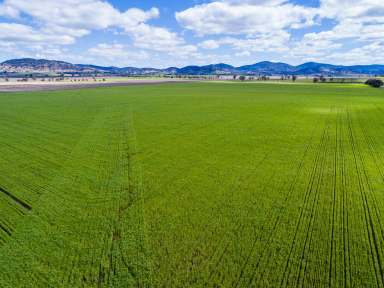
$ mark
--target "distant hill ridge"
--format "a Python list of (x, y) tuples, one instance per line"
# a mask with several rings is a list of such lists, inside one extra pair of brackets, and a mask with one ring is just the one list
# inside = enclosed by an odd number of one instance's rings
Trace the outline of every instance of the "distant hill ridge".
[(74, 64), (62, 61), (26, 58), (14, 59), (6, 61), (0, 64), (0, 72), (19, 73), (57, 72), (80, 73), (91, 72), (89, 73), (124, 74), (140, 75), (147, 74), (157, 74), (194, 75), (224, 75), (228, 74), (269, 75), (332, 75), (336, 76), (341, 75), (384, 75), (384, 65), (361, 65), (347, 66), (310, 62), (295, 66), (284, 63), (278, 63), (266, 61), (260, 62), (255, 64), (236, 67), (223, 63), (201, 66), (187, 66), (182, 68), (172, 67), (164, 69), (128, 67), (107, 67), (92, 65), (78, 64)]

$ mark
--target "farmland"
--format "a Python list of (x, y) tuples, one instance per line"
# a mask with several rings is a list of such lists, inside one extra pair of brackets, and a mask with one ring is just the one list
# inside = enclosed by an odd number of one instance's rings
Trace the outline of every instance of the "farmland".
[(180, 83), (155, 85), (40, 92), (0, 93), (0, 287), (384, 287), (384, 90), (369, 88), (362, 85), (316, 84)]

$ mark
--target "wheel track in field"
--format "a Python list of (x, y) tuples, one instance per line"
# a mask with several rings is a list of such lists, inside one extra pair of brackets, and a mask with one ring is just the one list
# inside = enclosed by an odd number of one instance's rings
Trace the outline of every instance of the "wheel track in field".
[[(326, 165), (326, 159), (327, 153), (329, 148), (328, 145), (330, 141), (329, 131), (330, 127), (330, 123), (328, 123), (326, 129), (324, 140), (321, 150), (322, 154), (320, 160), (320, 167), (319, 165), (320, 172), (315, 173), (318, 175), (316, 182), (316, 186), (314, 192), (312, 186), (310, 194), (314, 193), (313, 201), (310, 207), (311, 215), (307, 230), (305, 239), (304, 246), (301, 252), (301, 259), (296, 281), (296, 287), (303, 287), (306, 279), (305, 277), (309, 261), (305, 261), (304, 268), (303, 265), (306, 254), (311, 250), (312, 241), (313, 237), (313, 232), (315, 227), (314, 223), (315, 223), (317, 213), (319, 206), (320, 192), (323, 182), (323, 177)], [(303, 269), (303, 275), (300, 274)]]
[[(145, 283), (151, 281), (151, 277), (144, 277), (134, 271), (139, 271), (143, 265), (143, 260), (140, 252), (137, 253), (135, 263), (130, 263), (133, 259), (126, 259), (124, 255), (122, 239), (123, 235), (123, 225), (128, 223), (123, 223), (123, 219), (127, 211), (137, 204), (137, 212), (140, 218), (136, 226), (140, 229), (135, 232), (140, 238), (139, 243), (144, 243), (142, 213), (143, 203), (140, 174), (133, 179), (132, 160), (135, 152), (131, 152), (128, 143), (123, 140), (129, 137), (126, 131), (127, 127), (123, 127), (118, 133), (122, 133), (118, 137), (117, 143), (113, 142), (109, 144), (109, 150), (113, 151), (112, 160), (107, 163), (118, 163), (118, 167), (110, 166), (112, 167), (101, 167), (114, 173), (106, 177), (104, 188), (100, 187), (101, 194), (105, 191), (112, 191), (119, 195), (118, 201), (112, 211), (106, 211), (112, 222), (112, 226), (107, 228), (102, 247), (103, 251), (101, 255), (94, 255), (92, 259), (106, 259), (105, 264), (99, 264), (98, 274), (96, 283), (98, 287), (116, 285), (120, 285), (118, 277), (124, 269), (132, 279), (136, 279), (138, 287), (144, 287), (151, 286)], [(68, 284), (77, 279), (72, 279), (72, 271), (76, 268), (81, 266), (82, 259), (79, 257), (75, 257), (71, 267), (73, 267), (69, 273)], [(82, 282), (87, 282), (86, 273), (90, 274), (93, 272), (87, 272), (88, 267), (84, 267), (85, 270), (79, 271), (82, 275)], [(92, 229), (105, 229), (105, 227), (91, 227), (89, 224), (87, 234), (92, 235)], [(91, 206), (87, 208), (91, 211), (99, 208)], [(93, 275), (88, 282), (95, 283)], [(114, 182), (118, 181), (119, 188), (115, 186)], [(120, 186), (120, 181), (126, 184), (126, 186)], [(110, 201), (107, 196), (106, 201)], [(88, 241), (85, 237), (83, 241)], [(88, 244), (84, 242), (84, 245)]]
[[(381, 153), (377, 153), (377, 144), (375, 140), (368, 132), (363, 126), (362, 120), (360, 116), (359, 118), (360, 130), (364, 136), (364, 140), (368, 149), (369, 154), (375, 165), (382, 179), (384, 179), (383, 163), (383, 159)], [(368, 195), (372, 197), (372, 202), (374, 206), (376, 216), (379, 223), (380, 231), (383, 239), (384, 237), (384, 231), (383, 226), (381, 222), (382, 217), (380, 211), (378, 202), (375, 196), (374, 190), (368, 176), (366, 171), (364, 169), (364, 175), (367, 181), (368, 186), (370, 194)]]
[[(1, 245), (5, 243), (10, 236), (11, 238), (13, 231), (13, 229), (4, 223), (0, 222), (0, 232), (2, 231), (2, 233), (0, 233), (0, 246)], [(5, 232), (5, 236), (4, 234)]]
[[(362, 180), (365, 182), (368, 191), (364, 190), (365, 200), (367, 210), (370, 216), (370, 223), (373, 230), (374, 228), (373, 219), (370, 207), (370, 202), (373, 207), (376, 218), (380, 232), (381, 236), (382, 236), (381, 240), (376, 240), (376, 233), (374, 230), (372, 231), (373, 239), (375, 243), (382, 243), (383, 239), (383, 227), (381, 221), (381, 217), (380, 212), (378, 208), (377, 200), (375, 196), (371, 181), (369, 177), (365, 168), (366, 166), (366, 162), (364, 154), (361, 150), (360, 145), (356, 145), (358, 152), (360, 162), (363, 169), (363, 176)], [(374, 152), (375, 152), (374, 145), (372, 145), (373, 141), (369, 136), (365, 130), (361, 125), (361, 120), (360, 123), (360, 129), (364, 137), (365, 144), (367, 145), (369, 154), (372, 158), (377, 169), (381, 175), (383, 175), (382, 171), (378, 163), (377, 159), (378, 159)], [(382, 280), (384, 284), (384, 276), (383, 271), (380, 251), (375, 244), (375, 250), (377, 250), (378, 263), (380, 271), (381, 280)], [(351, 132), (355, 133), (354, 131)], [(368, 200), (371, 199), (371, 201)], [(382, 252), (382, 246), (381, 249)]]
[[(22, 217), (29, 213), (32, 209), (32, 206), (25, 201), (20, 198), (16, 196), (12, 193), (0, 186), (0, 192), (4, 197), (4, 205), (6, 205), (10, 208), (15, 211), (18, 216)], [(3, 215), (4, 218), (0, 220), (0, 246), (6, 243), (7, 240), (9, 240), (13, 233), (15, 228), (9, 221), (9, 217), (4, 217), (8, 215)]]
[[(268, 244), (263, 247), (261, 254), (257, 262), (254, 272), (251, 276), (249, 280), (247, 285), (251, 286), (256, 281), (256, 274), (260, 280), (263, 279), (265, 273), (267, 268), (264, 269), (263, 272), (259, 273), (256, 272), (261, 262), (265, 256), (265, 252), (269, 250), (270, 246), (272, 243), (276, 232), (277, 227), (280, 222), (280, 220), (287, 208), (287, 205), (282, 205), (273, 224), (273, 228), (268, 238), (267, 242)], [(301, 174), (304, 167), (305, 161), (311, 146), (316, 128), (312, 130), (312, 132), (308, 142), (306, 143), (302, 157), (300, 160), (294, 175), (291, 182), (290, 182), (288, 191), (285, 196), (283, 203), (288, 203), (293, 193)], [(283, 191), (284, 186), (285, 188), (284, 182), (280, 187), (279, 191)]]
[(366, 225), (368, 241), (369, 242), (371, 257), (372, 264), (376, 278), (377, 286), (381, 288), (384, 283), (384, 277), (381, 256), (379, 250), (375, 227), (368, 199), (367, 192), (365, 191), (364, 182), (368, 182), (367, 176), (365, 171), (363, 171), (364, 175), (363, 177), (362, 173), (359, 168), (359, 164), (364, 168), (364, 162), (362, 152), (361, 152), (355, 139), (355, 133), (352, 125), (352, 121), (350, 111), (348, 111), (347, 114), (349, 134), (349, 138), (353, 153), (355, 167), (358, 177), (358, 181), (362, 203), (364, 211), (364, 217)]
[[(367, 197), (367, 205), (369, 200), (372, 206), (376, 221), (378, 225), (379, 231), (377, 238), (378, 247), (378, 251), (377, 251), (379, 259), (377, 260), (379, 261), (380, 276), (383, 284), (384, 283), (383, 264), (382, 260), (383, 254), (383, 247), (384, 235), (382, 221), (381, 223), (382, 216), (379, 208), (380, 204), (375, 196), (375, 192), (369, 177), (366, 170), (364, 168), (364, 179), (367, 183), (368, 193), (366, 193)], [(360, 122), (360, 129), (364, 137), (365, 144), (368, 148), (368, 153), (373, 161), (377, 170), (379, 173), (382, 179), (384, 179), (384, 174), (380, 165), (379, 161), (382, 160), (380, 155), (377, 155), (375, 147), (375, 143), (371, 136), (367, 132), (362, 126), (361, 119)], [(361, 160), (364, 166), (365, 161), (365, 157), (362, 157)], [(374, 235), (374, 239), (377, 239)]]
[[(145, 206), (144, 193), (143, 178), (142, 180), (143, 174), (142, 167), (140, 163), (136, 163), (134, 167), (136, 167), (138, 171), (137, 172), (138, 179), (137, 186), (139, 194), (139, 204), (138, 208), (140, 212), (140, 220), (141, 222), (139, 227), (141, 228), (141, 242), (143, 246), (144, 253), (143, 253), (146, 258), (146, 263), (145, 263), (147, 270), (144, 276), (144, 280), (148, 282), (148, 287), (154, 286), (154, 283), (153, 274), (154, 276), (152, 257), (150, 250), (150, 242), (148, 234), (147, 224), (145, 216)], [(132, 137), (131, 137), (134, 150), (135, 154), (139, 152), (138, 148), (137, 135), (135, 128), (134, 121), (133, 113), (131, 110), (130, 114), (131, 132)]]
[[(375, 192), (369, 177), (367, 173), (366, 169), (363, 169), (364, 174), (364, 179), (366, 183), (368, 189), (368, 193), (366, 193), (367, 197), (367, 205), (370, 198), (372, 204), (376, 221), (377, 221), (381, 236), (381, 239), (378, 235), (378, 240), (376, 240), (379, 245), (381, 249), (379, 249), (378, 254), (380, 259), (379, 266), (380, 270), (380, 274), (383, 285), (384, 285), (384, 278), (382, 258), (383, 246), (384, 237), (383, 226), (381, 220), (382, 219), (377, 198), (375, 196)], [(381, 156), (376, 153), (375, 145), (374, 141), (363, 127), (360, 119), (359, 124), (360, 122), (360, 130), (363, 134), (365, 143), (368, 148), (368, 153), (371, 157), (377, 169), (377, 170), (383, 179), (384, 174), (378, 160), (379, 158), (381, 161)], [(360, 153), (361, 157), (359, 158), (364, 168), (366, 161), (363, 153)]]
[[(307, 208), (308, 203), (309, 193), (311, 191), (312, 187), (311, 188), (310, 190), (307, 185), (306, 193), (304, 199), (304, 206), (301, 210), (299, 217), (298, 223), (297, 223), (292, 243), (284, 271), (283, 277), (282, 280), (281, 285), (283, 285), (285, 277), (290, 272), (289, 269), (290, 260), (292, 256), (296, 240), (303, 216), (303, 210)], [(315, 157), (314, 164), (312, 167), (312, 170), (310, 174), (310, 181), (308, 185), (312, 186), (314, 182), (317, 169), (317, 166), (319, 161), (320, 153), (321, 149), (318, 149)], [(322, 143), (325, 136), (325, 128), (324, 130), (321, 139), (321, 143)]]
[[(126, 199), (123, 198), (123, 193), (127, 192), (128, 195), (132, 195), (134, 192), (129, 183), (128, 188), (121, 186), (117, 188), (119, 196), (119, 202), (116, 208), (117, 210), (117, 218), (113, 222), (113, 226), (110, 233), (111, 235), (106, 239), (110, 238), (109, 243), (106, 244), (106, 252), (103, 253), (109, 256), (109, 267), (103, 269), (100, 263), (98, 282), (98, 286), (101, 287), (103, 283), (111, 286), (111, 273), (114, 277), (117, 272), (116, 264), (117, 258), (115, 253), (120, 253), (121, 257), (121, 262), (124, 268), (128, 270), (130, 275), (134, 278), (136, 277), (135, 273), (126, 260), (122, 252), (121, 242), (122, 232), (121, 222), (123, 217), (124, 210), (129, 208), (134, 203), (125, 203)], [(130, 184), (131, 182), (130, 151), (125, 146), (126, 142), (124, 141), (118, 141), (117, 149), (117, 153), (114, 153), (115, 159), (111, 162), (121, 163), (118, 165), (123, 167), (124, 178), (127, 178)], [(124, 139), (126, 127), (122, 127), (122, 135), (118, 137)], [(126, 207), (122, 208), (123, 202)], [(121, 167), (117, 168), (121, 170)]]
[[(134, 128), (132, 112), (131, 111), (129, 121), (123, 124), (123, 132), (122, 139), (131, 139), (130, 143), (127, 141), (121, 141), (118, 143), (122, 144), (120, 158), (124, 161), (121, 161), (121, 168), (127, 181), (127, 188), (121, 187), (120, 199), (118, 207), (118, 216), (116, 224), (112, 232), (112, 240), (111, 252), (114, 247), (118, 250), (120, 262), (133, 278), (137, 278), (137, 285), (140, 287), (151, 287), (153, 282), (152, 264), (146, 254), (148, 254), (148, 240), (146, 232), (146, 226), (144, 212), (144, 200), (142, 182), (142, 175), (141, 166), (134, 160), (137, 153), (137, 144), (136, 133)], [(137, 272), (133, 269), (124, 255), (121, 237), (123, 226), (123, 222), (122, 221), (125, 216), (126, 211), (130, 209), (135, 203), (138, 223), (136, 224), (137, 229), (135, 232), (139, 238), (140, 247), (136, 247), (137, 251), (136, 268)], [(145, 274), (140, 273), (141, 269), (141, 266), (145, 266)], [(133, 199), (124, 199), (128, 195), (122, 195), (127, 193), (130, 198), (133, 194)]]
[(0, 186), (0, 193), (2, 193), (10, 198), (11, 200), (22, 208), (28, 211), (32, 210), (32, 206), (27, 203), (21, 199), (17, 197), (10, 192), (6, 190)]
[(348, 108), (347, 113), (347, 117), (346, 122), (348, 133), (348, 138), (350, 146), (352, 151), (353, 161), (354, 166), (357, 176), (357, 182), (360, 194), (361, 205), (363, 210), (364, 217), (363, 221), (365, 222), (363, 226), (365, 229), (367, 239), (369, 247), (370, 256), (372, 256), (367, 259), (374, 262), (370, 265), (376, 278), (376, 283), (379, 288), (379, 283), (377, 277), (377, 269), (375, 263), (375, 258), (372, 246), (368, 220), (367, 215), (367, 211), (364, 199), (364, 188), (362, 185), (361, 178), (360, 174), (357, 160), (355, 143), (353, 131), (351, 125), (352, 125), (350, 116), (350, 112)]
[[(282, 205), (279, 212), (277, 217), (275, 217), (271, 214), (269, 219), (274, 219), (272, 222), (272, 228), (268, 238), (263, 240), (263, 235), (254, 239), (248, 255), (245, 260), (238, 276), (236, 280), (232, 282), (232, 287), (239, 287), (239, 285), (247, 279), (243, 278), (246, 276), (246, 270), (252, 269), (254, 273), (251, 273), (249, 278), (248, 283), (244, 284), (250, 286), (254, 280), (256, 276), (256, 271), (261, 263), (266, 252), (271, 244), (281, 217), (286, 209), (286, 205)], [(309, 140), (304, 147), (304, 152), (297, 166), (295, 174), (290, 182), (288, 192), (286, 193), (284, 203), (285, 203), (289, 200), (296, 185), (304, 165), (305, 159), (307, 155), (310, 148), (314, 133), (316, 129), (313, 129)], [(257, 242), (264, 242), (264, 240), (267, 244), (263, 246), (263, 248), (261, 252), (258, 256), (256, 263), (251, 262), (251, 259), (254, 255)], [(285, 188), (286, 183), (282, 183), (278, 189), (279, 191), (283, 191), (284, 186)], [(272, 178), (263, 185), (267, 186), (270, 185)], [(264, 230), (264, 224), (261, 228), (261, 230)], [(271, 177), (275, 177), (274, 173)], [(266, 225), (270, 227), (271, 225)]]
[(336, 205), (337, 183), (338, 169), (339, 163), (338, 159), (339, 147), (338, 142), (339, 144), (339, 132), (338, 130), (340, 125), (339, 122), (339, 114), (338, 112), (336, 118), (335, 141), (334, 163), (333, 188), (333, 201), (332, 206), (331, 237), (331, 244), (329, 260), (329, 274), (328, 278), (329, 284), (329, 288), (333, 287), (332, 286), (333, 268), (334, 247), (335, 229), (335, 223)]
[[(308, 210), (310, 204), (309, 200), (312, 194), (316, 180), (317, 181), (318, 186), (321, 180), (319, 175), (318, 170), (322, 168), (320, 162), (322, 162), (322, 155), (325, 149), (329, 126), (329, 119), (326, 119), (325, 127), (324, 127), (320, 142), (319, 147), (316, 152), (316, 154), (310, 175), (310, 179), (308, 184), (306, 190), (304, 197), (303, 206), (301, 209), (299, 217), (296, 226), (294, 235), (292, 241), (291, 248), (290, 248), (280, 285), (280, 287), (288, 286), (289, 276), (291, 272), (290, 264), (296, 244), (299, 231), (303, 221), (304, 217), (304, 211)], [(309, 234), (307, 232), (306, 240), (304, 243), (304, 249), (302, 250), (301, 257), (302, 259), (306, 247)], [(312, 227), (311, 226), (313, 215), (313, 210), (315, 203), (317, 202), (313, 202), (311, 212), (312, 216), (310, 220), (310, 224), (308, 228)], [(301, 275), (301, 268), (302, 262), (301, 262), (298, 273), (298, 277)], [(296, 285), (299, 279), (297, 278)], [(316, 190), (314, 194), (317, 194)], [(317, 197), (314, 197), (315, 201)]]
[[(344, 281), (344, 286), (348, 287), (352, 284), (351, 265), (351, 256), (349, 224), (349, 215), (348, 198), (348, 194), (346, 190), (348, 177), (347, 173), (346, 164), (346, 158), (344, 146), (344, 135), (343, 131), (345, 126), (345, 121), (343, 121), (343, 115), (338, 115), (340, 116), (339, 125), (340, 129), (339, 136), (339, 149), (341, 182), (342, 202), (342, 225), (343, 235), (342, 239), (343, 247), (343, 263), (344, 271), (343, 275)], [(347, 266), (349, 272), (347, 272)]]
[[(121, 239), (121, 216), (119, 209), (121, 202), (126, 200), (122, 198), (123, 191), (127, 190), (129, 196), (132, 192), (130, 187), (125, 187), (125, 183), (119, 183), (119, 187), (115, 187), (111, 181), (114, 177), (114, 175), (107, 176), (108, 180), (104, 188), (100, 189), (102, 191), (114, 191), (118, 196), (118, 201), (111, 209), (109, 217), (111, 217), (111, 227), (107, 228), (110, 230), (105, 230), (107, 227), (99, 227), (105, 231), (102, 255), (94, 257), (100, 260), (107, 257), (107, 262), (104, 266), (100, 262), (98, 271), (97, 282), (98, 287), (103, 287), (103, 285), (111, 285), (113, 280), (110, 278), (115, 276), (117, 272), (117, 258), (116, 253), (120, 252), (120, 248), (119, 243)], [(121, 151), (126, 147), (120, 147), (125, 145), (124, 144), (125, 127), (119, 127), (118, 132), (117, 141), (113, 138), (117, 131), (108, 131), (110, 132), (107, 150), (113, 151), (112, 160), (107, 162), (109, 166), (104, 168), (108, 171), (116, 170), (116, 172), (111, 174), (118, 174), (123, 173), (124, 177), (130, 178), (130, 172), (125, 170), (121, 170), (121, 166), (126, 164), (125, 161), (125, 151)], [(123, 260), (122, 264), (128, 269), (128, 265)], [(135, 277), (134, 273), (130, 272), (131, 276)], [(129, 169), (130, 162), (128, 162), (127, 169)], [(112, 163), (116, 163), (116, 167), (113, 167)]]

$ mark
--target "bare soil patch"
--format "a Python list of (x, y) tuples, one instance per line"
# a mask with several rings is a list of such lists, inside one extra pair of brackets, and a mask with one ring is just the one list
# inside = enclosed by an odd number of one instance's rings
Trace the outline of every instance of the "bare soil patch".
[(62, 83), (9, 83), (0, 85), (0, 92), (17, 92), (40, 91), (46, 91), (65, 90), (82, 89), (86, 88), (107, 87), (125, 86), (138, 85), (150, 85), (172, 83), (180, 83), (191, 82), (191, 80), (179, 80), (162, 79), (158, 80), (131, 80), (115, 82), (106, 82), (84, 83), (74, 83), (70, 82)]

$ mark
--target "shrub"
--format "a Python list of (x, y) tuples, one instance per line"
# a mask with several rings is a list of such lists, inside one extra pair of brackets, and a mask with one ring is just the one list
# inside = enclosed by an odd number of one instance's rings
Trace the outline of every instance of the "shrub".
[(378, 79), (368, 79), (365, 83), (365, 84), (375, 88), (379, 88), (383, 86), (384, 84), (384, 82), (382, 80)]

